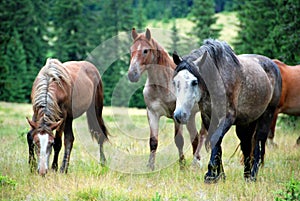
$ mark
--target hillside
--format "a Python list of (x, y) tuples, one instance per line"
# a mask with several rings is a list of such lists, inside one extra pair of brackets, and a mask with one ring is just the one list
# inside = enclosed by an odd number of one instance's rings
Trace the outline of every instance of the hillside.
[[(216, 26), (222, 29), (220, 35), (221, 35), (219, 39), (228, 42), (231, 46), (234, 41), (234, 39), (237, 35), (238, 27), (237, 28), (238, 20), (238, 19), (235, 12), (224, 12), (216, 14), (217, 20)], [(186, 37), (187, 33), (191, 32), (193, 27), (193, 23), (186, 18), (179, 18), (181, 19), (176, 19), (176, 24), (180, 34), (181, 34)], [(147, 25), (148, 28), (156, 28), (168, 30), (171, 30), (173, 24), (173, 20), (165, 21), (161, 20), (159, 21), (155, 20), (151, 20)]]

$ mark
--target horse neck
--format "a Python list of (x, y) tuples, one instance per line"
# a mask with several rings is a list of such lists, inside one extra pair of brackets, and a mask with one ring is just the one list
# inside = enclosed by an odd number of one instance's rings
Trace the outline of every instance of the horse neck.
[(176, 65), (175, 64), (172, 60), (169, 55), (158, 43), (154, 43), (155, 48), (156, 50), (156, 54), (153, 59), (152, 64), (148, 65), (147, 70), (148, 74), (147, 83), (154, 84), (163, 85), (172, 81), (173, 76)]

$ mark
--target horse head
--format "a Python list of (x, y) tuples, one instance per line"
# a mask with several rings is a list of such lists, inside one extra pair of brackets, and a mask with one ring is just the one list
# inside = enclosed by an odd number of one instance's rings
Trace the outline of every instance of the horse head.
[(199, 87), (200, 81), (199, 79), (200, 75), (198, 71), (198, 67), (196, 66), (201, 66), (204, 62), (206, 58), (207, 53), (205, 52), (200, 58), (193, 62), (185, 60), (180, 57), (174, 51), (173, 58), (174, 62), (177, 66), (174, 73), (173, 82), (175, 90), (176, 102), (176, 107), (174, 113), (174, 119), (179, 123), (186, 124), (190, 117), (192, 109), (200, 100), (201, 96), (201, 92)]
[(130, 59), (130, 66), (128, 72), (128, 77), (131, 82), (137, 82), (142, 74), (145, 70), (146, 69), (146, 65), (151, 64), (154, 62), (156, 51), (152, 43), (151, 33), (149, 29), (146, 29), (146, 30), (145, 34), (138, 34), (135, 29), (134, 27), (132, 30), (132, 37), (134, 41), (133, 44), (130, 49), (131, 58)]
[(27, 117), (27, 120), (30, 126), (31, 126), (31, 130), (29, 132), (32, 138), (35, 149), (34, 149), (38, 158), (38, 172), (41, 176), (45, 176), (48, 170), (49, 164), (49, 158), (51, 154), (53, 143), (54, 145), (54, 137), (53, 130), (57, 129), (60, 125), (61, 121), (56, 122), (52, 123), (49, 125), (44, 123), (40, 121), (37, 122), (30, 120)]

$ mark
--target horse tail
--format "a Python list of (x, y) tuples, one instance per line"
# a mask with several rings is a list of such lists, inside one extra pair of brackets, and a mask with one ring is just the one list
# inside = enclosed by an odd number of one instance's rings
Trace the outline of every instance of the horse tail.
[(92, 138), (96, 140), (101, 145), (106, 141), (108, 140), (108, 136), (110, 135), (107, 128), (106, 128), (102, 115), (103, 107), (104, 103), (103, 98), (103, 89), (102, 82), (100, 77), (100, 75), (96, 89), (95, 87), (95, 92), (93, 102), (87, 112), (87, 118), (88, 124)]

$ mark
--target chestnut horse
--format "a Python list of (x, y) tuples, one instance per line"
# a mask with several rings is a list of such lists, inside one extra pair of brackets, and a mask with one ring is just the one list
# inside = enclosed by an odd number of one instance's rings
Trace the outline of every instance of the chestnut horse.
[(193, 102), (198, 102), (201, 113), (203, 123), (208, 131), (208, 135), (206, 144), (210, 143), (212, 150), (207, 172), (204, 178), (207, 183), (217, 182), (220, 178), (225, 180), (225, 175), (222, 163), (222, 150), (221, 146), (223, 138), (232, 125), (236, 125), (236, 133), (241, 142), (241, 147), (244, 157), (244, 176), (245, 180), (256, 181), (257, 176), (260, 164), (264, 162), (265, 145), (272, 120), (276, 109), (280, 99), (281, 89), (281, 79), (280, 72), (276, 64), (269, 58), (259, 55), (240, 55), (236, 56), (231, 48), (227, 43), (216, 40), (208, 39), (204, 43), (200, 48), (193, 51), (187, 56), (180, 58), (177, 54), (173, 54), (174, 61), (177, 65), (174, 76), (174, 80), (176, 88), (176, 108), (174, 114), (175, 120), (181, 123), (185, 123), (192, 108)]
[[(63, 63), (56, 59), (48, 59), (45, 65), (40, 71), (33, 84), (31, 95), (31, 99), (33, 107), (33, 113), (32, 120), (27, 119), (32, 129), (27, 133), (27, 138), (29, 149), (29, 162), (32, 168), (37, 164), (34, 155), (34, 149), (38, 158), (38, 173), (43, 176), (47, 173), (48, 169), (50, 155), (53, 147), (54, 151), (54, 157), (52, 165), (52, 169), (57, 170), (58, 166), (57, 162), (62, 143), (62, 134), (64, 131), (64, 141), (65, 151), (60, 172), (67, 173), (71, 151), (73, 146), (74, 136), (72, 128), (72, 123), (74, 119), (80, 116), (85, 112), (87, 112), (88, 125), (92, 136), (99, 143), (100, 149), (100, 160), (103, 165), (105, 162), (105, 157), (103, 151), (103, 144), (107, 137), (108, 133), (102, 117), (103, 101), (103, 89), (100, 75), (96, 67), (91, 63), (84, 61), (71, 61)], [(52, 130), (56, 130), (55, 136)]]
[[(147, 29), (145, 34), (138, 34), (133, 27), (132, 32), (133, 44), (130, 49), (131, 53), (130, 66), (128, 72), (128, 77), (131, 82), (137, 82), (143, 73), (146, 71), (148, 76), (143, 92), (144, 98), (147, 108), (147, 113), (150, 130), (150, 155), (148, 165), (154, 171), (155, 161), (155, 156), (158, 144), (158, 135), (159, 121), (161, 116), (165, 116), (169, 118), (173, 118), (173, 113), (175, 109), (176, 99), (174, 92), (174, 87), (172, 83), (172, 79), (175, 67), (176, 66), (169, 55), (159, 43), (151, 37), (150, 29)], [(199, 152), (204, 141), (204, 137), (206, 136), (206, 130), (201, 129), (199, 138), (195, 123), (195, 114), (199, 111), (198, 106), (195, 105), (190, 116), (187, 128), (190, 134), (190, 139), (192, 143), (194, 159), (192, 164), (199, 164), (200, 160)], [(178, 149), (180, 166), (184, 163), (183, 147), (184, 143), (182, 133), (182, 126), (174, 121), (175, 125), (175, 143)]]
[[(269, 138), (272, 145), (273, 143), (274, 145), (273, 140), (275, 133), (275, 129), (277, 118), (279, 113), (281, 113), (289, 115), (300, 116), (300, 65), (293, 66), (289, 66), (278, 60), (274, 59), (273, 61), (277, 64), (281, 73), (282, 79), (282, 91), (280, 101), (278, 106), (275, 112), (273, 122), (272, 120), (270, 135), (269, 133)], [(300, 136), (297, 141), (297, 144), (300, 144)]]

